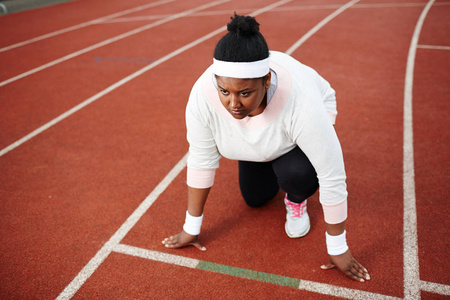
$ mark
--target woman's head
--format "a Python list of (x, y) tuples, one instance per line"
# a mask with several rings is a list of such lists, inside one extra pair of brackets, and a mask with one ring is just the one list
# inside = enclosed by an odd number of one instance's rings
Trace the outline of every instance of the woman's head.
[(266, 91), (270, 85), (269, 52), (267, 44), (263, 36), (259, 31), (259, 25), (253, 17), (247, 16), (240, 16), (235, 14), (231, 21), (227, 26), (229, 32), (221, 38), (216, 47), (214, 53), (214, 58), (213, 71), (216, 76), (218, 87), (219, 97), (222, 104), (230, 113), (235, 119), (241, 119), (248, 116), (254, 116), (262, 113), (267, 104)]

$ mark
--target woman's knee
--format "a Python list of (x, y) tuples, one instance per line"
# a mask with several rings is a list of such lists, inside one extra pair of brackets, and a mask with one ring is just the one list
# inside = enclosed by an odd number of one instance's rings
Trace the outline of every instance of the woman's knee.
[(280, 186), (285, 192), (296, 195), (301, 198), (305, 199), (309, 197), (315, 193), (319, 187), (318, 179), (316, 173), (310, 172), (303, 170), (297, 170), (288, 172), (279, 177), (278, 181)]
[(304, 197), (303, 200), (315, 193), (319, 187), (319, 184), (316, 171), (304, 153), (297, 147), (287, 154), (281, 157), (275, 161), (273, 166), (278, 179), (278, 183), (281, 189), (290, 194), (298, 195), (299, 198)]
[(245, 193), (241, 191), (244, 200), (248, 206), (253, 207), (260, 207), (264, 205), (269, 201), (273, 199), (277, 194), (279, 189), (277, 188), (275, 192), (275, 190), (271, 191), (265, 191), (265, 193)]

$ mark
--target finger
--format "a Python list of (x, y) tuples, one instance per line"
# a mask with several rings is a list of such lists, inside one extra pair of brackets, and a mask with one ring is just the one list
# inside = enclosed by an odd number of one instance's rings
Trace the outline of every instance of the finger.
[(367, 269), (361, 265), (358, 261), (354, 260), (353, 261), (352, 260), (353, 264), (351, 267), (351, 270), (353, 274), (359, 278), (362, 278), (366, 280), (370, 280), (370, 276), (368, 273)]
[(357, 261), (356, 262), (357, 264), (360, 269), (360, 272), (363, 273), (366, 280), (370, 280), (370, 276), (367, 269)]
[(175, 241), (174, 236), (169, 236), (171, 237), (166, 238), (161, 242), (164, 244), (166, 244), (173, 243), (174, 239)]
[(174, 241), (170, 240), (164, 243), (165, 247), (170, 248), (177, 248), (181, 247), (181, 245), (178, 241)]
[(164, 247), (171, 248), (177, 248), (181, 247), (181, 243), (180, 245), (178, 238), (176, 236), (172, 236), (170, 237), (165, 239), (161, 242), (166, 246)]
[(202, 251), (206, 251), (207, 249), (197, 241), (189, 244), (192, 245), (196, 247), (197, 248)]
[(351, 266), (349, 266), (351, 267), (344, 272), (347, 276), (356, 281), (363, 282), (365, 281), (367, 277), (366, 276), (363, 272), (363, 269), (361, 269), (355, 264)]
[(321, 266), (321, 269), (326, 270), (331, 269), (336, 267), (333, 263), (329, 262), (328, 264), (324, 265)]
[(364, 278), (361, 278), (355, 275), (350, 271), (346, 271), (345, 274), (350, 278), (356, 281), (363, 282), (365, 281)]
[(369, 274), (367, 269), (362, 265), (358, 262), (356, 261), (357, 264), (360, 269), (360, 271), (363, 275), (363, 278), (366, 280), (370, 280), (371, 278)]

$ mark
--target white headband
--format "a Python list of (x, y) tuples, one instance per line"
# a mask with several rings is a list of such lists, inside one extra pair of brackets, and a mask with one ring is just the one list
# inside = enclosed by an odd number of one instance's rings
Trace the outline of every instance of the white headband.
[(258, 78), (266, 76), (269, 72), (269, 65), (270, 61), (269, 57), (262, 60), (250, 62), (232, 62), (216, 60), (214, 57), (213, 62), (213, 72), (215, 75), (227, 77), (238, 78)]

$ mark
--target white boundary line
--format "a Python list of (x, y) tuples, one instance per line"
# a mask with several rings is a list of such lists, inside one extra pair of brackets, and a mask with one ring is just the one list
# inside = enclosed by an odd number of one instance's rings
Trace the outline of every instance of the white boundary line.
[(432, 293), (436, 293), (444, 295), (450, 295), (450, 286), (448, 285), (430, 282), (425, 281), (421, 281), (420, 284), (420, 286), (421, 290)]
[(352, 0), (335, 11), (320, 22), (310, 30), (291, 46), (286, 52), (286, 54), (290, 55), (307, 40), (314, 34), (323, 27), (334, 18), (353, 5), (358, 2), (360, 1), (358, 0)]
[(225, 27), (223, 27), (178, 49), (155, 61), (143, 68), (126, 77), (91, 97), (67, 111), (30, 133), (6, 147), (0, 151), (0, 157), (19, 146), (53, 126), (90, 104), (95, 101), (111, 92), (130, 81), (148, 71), (168, 60), (206, 40), (225, 30)]
[[(401, 299), (401, 298), (390, 296), (364, 291), (337, 286), (311, 281), (294, 278), (299, 280), (298, 289), (320, 294), (349, 299), (359, 299), (363, 300), (367, 299), (376, 300), (388, 300)], [(122, 244), (118, 244), (113, 249), (114, 252), (159, 262), (181, 266), (196, 269), (201, 260), (166, 253)], [(246, 278), (250, 280), (255, 280), (250, 278)]]
[[(276, 8), (271, 11), (275, 13), (278, 12), (283, 12), (318, 10), (331, 10), (337, 9), (342, 6), (338, 4), (332, 5), (327, 5), (306, 5), (288, 6)], [(423, 7), (427, 4), (423, 3), (385, 3), (381, 4), (357, 4), (352, 6), (351, 9), (370, 8), (376, 9), (377, 8), (392, 8), (415, 7)], [(165, 17), (168, 15), (146, 15), (148, 16), (129, 17), (117, 18), (101, 22), (105, 24), (114, 23), (129, 22), (144, 21), (148, 21), (156, 19), (160, 19)], [(226, 10), (217, 10), (213, 11), (208, 11), (195, 13), (188, 16), (189, 18), (198, 17), (224, 15), (228, 15), (230, 11)], [(249, 8), (245, 9), (239, 10), (239, 13), (244, 14), (247, 12), (254, 10)], [(435, 5), (450, 5), (450, 2), (441, 2), (439, 3), (435, 3)]]
[(22, 46), (35, 42), (75, 30), (95, 24), (117, 17), (146, 9), (175, 1), (176, 0), (163, 0), (156, 2), (152, 3), (125, 10), (120, 12), (109, 15), (96, 19), (76, 25), (59, 30), (46, 34), (37, 37), (4, 47), (5, 48), (0, 48), (0, 52), (4, 52)]
[(201, 5), (196, 8), (187, 10), (183, 12), (168, 16), (168, 17), (140, 27), (106, 40), (72, 53), (28, 71), (6, 80), (0, 83), (0, 87), (28, 76), (53, 66), (60, 63), (68, 60), (96, 49), (120, 40), (128, 37), (142, 32), (149, 29), (163, 24), (185, 16), (190, 14), (199, 10), (205, 9), (232, 0), (217, 0), (207, 4)]
[[(31, 139), (46, 130), (95, 101), (135, 78), (150, 70), (168, 60), (199, 44), (220, 33), (226, 30), (226, 25), (180, 48), (159, 59), (143, 68), (117, 82), (102, 91), (91, 97), (69, 110), (57, 117), (30, 133), (0, 151), (0, 157)], [(281, 0), (267, 7), (269, 9), (289, 2), (292, 0)], [(262, 9), (255, 12), (256, 15), (266, 11)]]
[(450, 46), (445, 46), (429, 45), (417, 45), (417, 48), (424, 49), (441, 50), (450, 50)]
[(0, 3), (0, 7), (1, 7), (5, 15), (6, 14), (8, 13), (8, 10), (6, 6), (2, 3)]
[(151, 260), (175, 265), (182, 266), (194, 269), (199, 265), (200, 260), (195, 259), (176, 255), (155, 251), (150, 250), (123, 244), (119, 244), (114, 247), (113, 251), (119, 253)]
[(408, 55), (405, 79), (404, 96), (404, 125), (403, 158), (403, 200), (404, 204), (403, 229), (404, 240), (403, 244), (404, 296), (407, 299), (420, 299), (420, 280), (418, 250), (417, 221), (414, 168), (413, 124), (412, 115), (413, 81), (415, 56), (419, 37), (423, 23), (429, 10), (434, 2), (434, 0), (430, 0), (423, 10), (417, 22), (412, 38)]
[(316, 282), (309, 281), (305, 280), (301, 280), (299, 285), (299, 289), (326, 295), (348, 299), (357, 300), (364, 300), (368, 299), (373, 300), (388, 300), (401, 299), (401, 298), (385, 295), (379, 294), (358, 290), (337, 286)]
[[(175, 166), (133, 213), (127, 220), (104, 245), (88, 263), (77, 275), (72, 281), (62, 292), (57, 299), (70, 299), (94, 272), (120, 242), (131, 229), (139, 220), (156, 200), (158, 197), (184, 168), (185, 167), (188, 154), (186, 154)], [(166, 56), (164, 60), (159, 60), (159, 64), (214, 36), (226, 30), (226, 26), (224, 26), (182, 47)], [(255, 16), (276, 7), (292, 1), (293, 0), (281, 0), (256, 11), (251, 15)], [(136, 75), (128, 81), (138, 76), (149, 69), (155, 63), (153, 63), (132, 75)]]
[(68, 286), (63, 291), (58, 297), (57, 299), (70, 299), (93, 273), (133, 227), (145, 213), (155, 201), (165, 190), (184, 168), (186, 165), (187, 153), (173, 168), (159, 184), (155, 188), (150, 194), (129, 217), (126, 221), (104, 245), (89, 262), (78, 274)]

